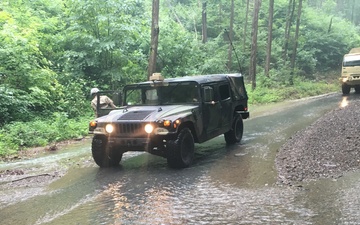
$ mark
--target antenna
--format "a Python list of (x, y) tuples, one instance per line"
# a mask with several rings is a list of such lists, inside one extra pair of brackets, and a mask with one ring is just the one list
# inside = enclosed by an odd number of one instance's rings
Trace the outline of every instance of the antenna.
[(238, 57), (234, 46), (231, 39), (229, 35), (229, 31), (228, 33), (227, 29), (224, 29), (224, 30), (226, 33), (228, 37), (230, 44), (232, 48), (232, 50), (233, 50), (237, 60), (239, 68), (239, 72), (242, 73), (242, 68)]

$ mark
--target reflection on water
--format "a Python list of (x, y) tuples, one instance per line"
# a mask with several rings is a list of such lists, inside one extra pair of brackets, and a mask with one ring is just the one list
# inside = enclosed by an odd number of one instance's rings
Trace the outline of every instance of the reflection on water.
[[(204, 175), (193, 182), (182, 186), (174, 181), (167, 184), (162, 183), (144, 188), (134, 189), (126, 189), (130, 184), (125, 185), (120, 182), (110, 184), (106, 190), (98, 196), (99, 199), (98, 204), (102, 204), (101, 214), (107, 214), (108, 219), (105, 223), (114, 224), (277, 224), (281, 223), (286, 224), (311, 224), (311, 219), (315, 214), (302, 203), (298, 201), (294, 198), (299, 190), (288, 188), (265, 187), (258, 189), (242, 189), (236, 188), (230, 185), (222, 185), (218, 183), (213, 183), (211, 177)], [(98, 217), (95, 222), (104, 222), (104, 217)]]
[(346, 107), (349, 103), (348, 101), (348, 97), (347, 96), (343, 96), (341, 103), (340, 104), (341, 109), (342, 108)]

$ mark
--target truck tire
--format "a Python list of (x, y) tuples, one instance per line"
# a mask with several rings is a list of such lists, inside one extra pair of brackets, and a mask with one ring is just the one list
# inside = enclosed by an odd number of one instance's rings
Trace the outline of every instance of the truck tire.
[(360, 85), (356, 86), (355, 87), (355, 92), (356, 94), (360, 94)]
[(107, 144), (107, 139), (106, 137), (101, 135), (102, 136), (97, 135), (93, 137), (92, 144), (92, 155), (95, 162), (99, 167), (103, 168), (117, 166), (121, 160), (123, 154), (120, 152), (110, 148)]
[(238, 143), (241, 141), (243, 134), (243, 121), (241, 116), (239, 115), (238, 114), (234, 120), (231, 130), (230, 130), (224, 134), (225, 140), (227, 144), (231, 145), (237, 143)]
[(185, 168), (189, 166), (192, 162), (194, 157), (194, 148), (195, 148), (193, 135), (192, 134), (189, 128), (183, 128), (178, 135), (176, 140), (172, 140), (168, 141), (167, 146), (167, 161), (169, 166), (173, 168)]
[(342, 84), (342, 92), (344, 95), (348, 95), (350, 92), (351, 86), (350, 86), (346, 84)]

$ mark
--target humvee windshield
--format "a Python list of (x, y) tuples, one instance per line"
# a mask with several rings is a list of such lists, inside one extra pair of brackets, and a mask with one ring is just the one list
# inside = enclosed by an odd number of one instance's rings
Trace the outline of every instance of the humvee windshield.
[(171, 82), (165, 83), (145, 84), (140, 84), (136, 86), (129, 86), (124, 89), (125, 102), (126, 105), (156, 105), (179, 104), (191, 104), (198, 103), (199, 99), (199, 88), (197, 82)]
[(345, 67), (349, 67), (360, 66), (360, 55), (348, 55), (350, 56), (345, 56), (343, 62), (343, 66)]

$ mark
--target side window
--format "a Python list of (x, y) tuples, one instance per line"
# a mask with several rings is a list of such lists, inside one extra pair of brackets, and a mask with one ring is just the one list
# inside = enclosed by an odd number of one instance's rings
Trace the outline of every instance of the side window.
[(157, 89), (148, 89), (150, 90), (146, 90), (145, 93), (146, 98), (145, 99), (145, 104), (156, 104), (158, 101), (158, 96)]
[(128, 105), (137, 105), (142, 104), (142, 94), (141, 89), (134, 89), (130, 90), (127, 90), (126, 95), (126, 100), (125, 104)]
[(219, 86), (220, 100), (225, 100), (229, 98), (230, 98), (230, 93), (229, 86), (228, 84), (224, 84)]

